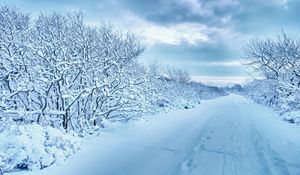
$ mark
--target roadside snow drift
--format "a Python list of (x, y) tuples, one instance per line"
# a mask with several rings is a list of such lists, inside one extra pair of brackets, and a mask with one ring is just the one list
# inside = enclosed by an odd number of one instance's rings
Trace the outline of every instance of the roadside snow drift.
[(43, 127), (37, 124), (18, 125), (14, 122), (5, 121), (1, 121), (0, 142), (0, 174), (4, 172), (15, 170), (25, 169), (32, 170), (37, 169), (41, 169), (49, 166), (56, 162), (57, 163), (61, 163), (68, 157), (74, 154), (79, 148), (80, 143), (79, 138), (71, 134), (62, 132), (60, 130), (50, 127)]

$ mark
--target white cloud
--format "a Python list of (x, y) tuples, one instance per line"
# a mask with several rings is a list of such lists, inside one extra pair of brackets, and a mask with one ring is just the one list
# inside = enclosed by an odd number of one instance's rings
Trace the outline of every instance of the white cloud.
[[(229, 28), (224, 28), (210, 27), (204, 24), (195, 22), (186, 22), (176, 23), (168, 25), (163, 25), (153, 22), (147, 20), (132, 13), (132, 12), (124, 10), (120, 12), (122, 15), (122, 20), (113, 18), (111, 21), (112, 24), (120, 28), (121, 31), (128, 31), (134, 33), (141, 41), (147, 45), (164, 44), (175, 45), (179, 45), (185, 43), (192, 45), (196, 45), (204, 43), (220, 42), (220, 39), (229, 40), (237, 35)], [(87, 21), (87, 25), (94, 26), (99, 26), (101, 20), (93, 20), (91, 19)], [(196, 3), (196, 1), (192, 0), (186, 0)], [(228, 21), (230, 19), (224, 19), (224, 21)]]
[(137, 36), (141, 38), (144, 43), (151, 45), (161, 43), (173, 45), (178, 45), (184, 42), (193, 45), (195, 45), (199, 43), (211, 41), (208, 35), (209, 28), (205, 25), (197, 23), (182, 23), (174, 24), (169, 26), (165, 26), (153, 23), (145, 20), (137, 16), (128, 13), (124, 19), (122, 26), (126, 28), (131, 32), (135, 33)]
[(177, 24), (169, 27), (155, 25), (151, 24), (142, 29), (138, 30), (136, 30), (137, 35), (144, 37), (146, 42), (151, 44), (158, 43), (164, 43), (174, 45), (178, 45), (183, 42), (186, 42), (190, 44), (195, 45), (201, 42), (205, 42), (209, 40), (209, 38), (203, 31), (207, 27), (198, 24), (182, 23), (181, 24)]

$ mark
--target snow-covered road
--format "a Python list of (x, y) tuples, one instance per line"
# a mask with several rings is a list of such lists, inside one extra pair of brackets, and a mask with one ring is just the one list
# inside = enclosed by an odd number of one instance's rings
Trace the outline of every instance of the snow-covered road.
[(224, 174), (233, 175), (248, 175), (278, 174), (282, 175), (291, 174), (300, 174), (300, 128), (282, 121), (274, 112), (240, 96), (230, 95), (219, 99), (205, 101), (195, 109), (175, 111), (150, 117), (148, 122), (142, 121), (105, 130), (98, 138), (93, 137), (83, 143), (83, 150), (61, 165), (48, 168), (41, 171), (13, 173), (16, 174), (65, 175), (147, 175), (175, 175), (179, 174), (212, 175)]

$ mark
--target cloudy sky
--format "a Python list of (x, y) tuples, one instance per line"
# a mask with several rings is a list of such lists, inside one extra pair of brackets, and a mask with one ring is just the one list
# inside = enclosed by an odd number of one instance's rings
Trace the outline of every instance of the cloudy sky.
[(69, 11), (78, 10), (82, 11), (85, 15), (87, 23), (91, 25), (97, 25), (102, 21), (109, 22), (119, 29), (126, 31), (134, 32), (146, 46), (146, 50), (141, 58), (143, 62), (148, 63), (157, 62), (166, 66), (183, 68), (188, 70), (194, 79), (201, 80), (205, 82), (222, 84), (230, 82), (233, 83), (239, 83), (247, 80), (249, 71), (245, 67), (241, 65), (242, 51), (242, 46), (248, 41), (253, 38), (262, 37), (273, 37), (283, 29), (287, 32), (295, 35), (299, 35), (300, 23), (299, 19), (300, 13), (300, 0), (199, 0), (0, 0), (0, 2), (14, 5), (26, 12), (30, 12), (34, 17), (41, 12), (58, 11)]

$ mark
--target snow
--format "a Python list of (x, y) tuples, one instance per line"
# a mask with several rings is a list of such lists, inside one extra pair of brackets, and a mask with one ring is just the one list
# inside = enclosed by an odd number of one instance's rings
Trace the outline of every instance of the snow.
[(74, 154), (79, 148), (80, 143), (80, 139), (73, 134), (63, 132), (57, 129), (50, 127), (43, 127), (37, 124), (18, 124), (14, 122), (1, 120), (0, 127), (1, 128), (0, 135), (0, 172), (8, 172), (13, 170), (17, 168), (20, 169), (27, 169), (31, 170), (44, 168), (56, 163), (58, 164), (63, 162), (68, 157)]
[(20, 172), (8, 173), (12, 175), (63, 175), (87, 174), (89, 175), (110, 174), (152, 175), (183, 174), (195, 175), (204, 174), (236, 174), (250, 175), (257, 174), (300, 174), (300, 127), (283, 121), (276, 113), (243, 97), (236, 95), (230, 95), (219, 99), (205, 101), (195, 108), (187, 110), (179, 110), (146, 117), (147, 120), (141, 120), (117, 126), (112, 126), (103, 130), (98, 137), (92, 136), (87, 138), (82, 146), (83, 150), (61, 165), (55, 165), (45, 169), (28, 172)]

